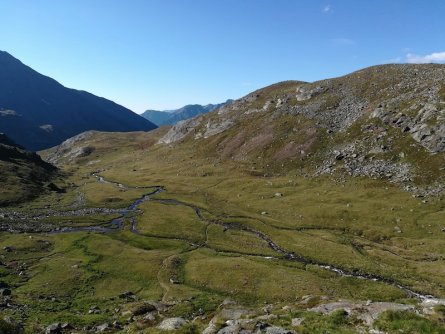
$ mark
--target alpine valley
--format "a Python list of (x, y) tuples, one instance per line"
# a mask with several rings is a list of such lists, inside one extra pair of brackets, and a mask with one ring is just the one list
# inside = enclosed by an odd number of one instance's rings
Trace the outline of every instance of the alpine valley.
[[(1, 189), (0, 196), (0, 288), (0, 333), (159, 333), (163, 332), (219, 334), (350, 333), (445, 333), (445, 65), (379, 65), (344, 76), (315, 82), (285, 81), (266, 87), (207, 113), (156, 129), (150, 122), (113, 103), (84, 92), (70, 90), (28, 68), (3, 52), (0, 56), (0, 131), (7, 133), (0, 138)], [(63, 118), (76, 125), (66, 130)], [(31, 153), (24, 149), (44, 151)]]

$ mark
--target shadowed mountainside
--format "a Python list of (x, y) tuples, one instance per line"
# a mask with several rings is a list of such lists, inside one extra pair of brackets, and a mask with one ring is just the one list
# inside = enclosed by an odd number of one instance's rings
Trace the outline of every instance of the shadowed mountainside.
[(0, 179), (1, 186), (0, 206), (23, 202), (39, 195), (49, 190), (60, 191), (55, 185), (49, 183), (52, 178), (57, 175), (57, 169), (52, 165), (44, 161), (35, 153), (27, 151), (15, 143), (5, 135), (0, 132), (0, 170), (1, 168)]
[(36, 151), (54, 146), (66, 139), (87, 130), (116, 131), (146, 131), (154, 129), (155, 125), (124, 107), (104, 98), (99, 97), (84, 91), (66, 88), (53, 79), (40, 74), (13, 57), (6, 52), (0, 51), (0, 131), (5, 133), (16, 142), (30, 150)]

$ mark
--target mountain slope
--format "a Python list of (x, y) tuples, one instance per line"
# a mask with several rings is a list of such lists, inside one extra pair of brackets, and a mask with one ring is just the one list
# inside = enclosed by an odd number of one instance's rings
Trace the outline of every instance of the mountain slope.
[(77, 134), (89, 130), (114, 131), (147, 131), (155, 128), (155, 125), (129, 110), (113, 102), (86, 92), (67, 88), (50, 78), (40, 74), (5, 52), (0, 51), (0, 131), (4, 132), (15, 141), (30, 150), (39, 150), (57, 145), (64, 140)]
[(145, 112), (140, 115), (145, 118), (151, 122), (159, 126), (163, 124), (172, 116), (172, 113), (169, 111), (148, 110), (147, 110)]
[(52, 165), (42, 160), (36, 153), (28, 152), (16, 144), (4, 134), (0, 133), (0, 182), (2, 185), (0, 192), (0, 206), (18, 203), (28, 200), (39, 195), (48, 190), (59, 190), (54, 185), (49, 183), (52, 178), (57, 175), (57, 169)]
[(265, 174), (281, 173), (295, 169), (314, 175), (348, 175), (384, 178), (408, 186), (413, 182), (419, 184), (431, 184), (435, 182), (443, 188), (445, 157), (445, 65), (383, 65), (365, 69), (343, 77), (308, 83), (293, 81), (279, 83), (254, 92), (239, 100), (212, 113), (178, 123), (161, 139), (160, 143), (190, 142), (201, 150), (201, 154), (235, 161), (249, 169)]
[(225, 105), (229, 104), (234, 100), (227, 100), (226, 102), (218, 104), (198, 105), (200, 104), (187, 105), (181, 108), (176, 110), (166, 111), (148, 110), (140, 115), (159, 126), (166, 125), (174, 125), (178, 122), (184, 120), (194, 117), (198, 115), (207, 113), (215, 110)]

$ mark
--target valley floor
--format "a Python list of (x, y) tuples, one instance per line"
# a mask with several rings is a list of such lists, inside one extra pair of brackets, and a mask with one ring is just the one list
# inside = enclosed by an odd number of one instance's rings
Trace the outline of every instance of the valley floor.
[[(389, 182), (360, 178), (352, 178), (339, 182), (327, 177), (314, 178), (295, 173), (267, 176), (254, 172), (250, 166), (196, 157), (191, 146), (178, 151), (167, 145), (154, 145), (153, 134), (119, 134), (110, 139), (109, 134), (96, 133), (75, 145), (95, 147), (90, 155), (81, 157), (60, 156), (58, 162), (67, 178), (57, 186), (66, 188), (66, 193), (50, 193), (20, 206), (0, 209), (0, 269), (1, 312), (24, 325), (27, 333), (43, 332), (52, 323), (68, 323), (79, 332), (100, 331), (150, 333), (176, 327), (182, 332), (231, 333), (261, 331), (269, 333), (285, 333), (289, 330), (305, 333), (348, 333), (378, 331), (393, 333), (445, 333), (445, 303), (445, 205), (441, 198), (416, 198)], [(0, 325), (13, 328), (12, 319)]]

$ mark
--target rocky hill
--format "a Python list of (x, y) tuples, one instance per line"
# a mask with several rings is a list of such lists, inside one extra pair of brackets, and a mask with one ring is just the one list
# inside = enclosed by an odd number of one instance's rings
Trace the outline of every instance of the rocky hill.
[(35, 153), (24, 150), (22, 147), (16, 144), (4, 134), (0, 132), (0, 181), (2, 185), (0, 192), (0, 206), (18, 203), (28, 200), (49, 190), (54, 191), (61, 191), (49, 181), (57, 175), (57, 169), (52, 165), (44, 161)]
[(202, 148), (202, 153), (243, 163), (251, 170), (267, 174), (296, 169), (311, 175), (329, 175), (339, 177), (347, 175), (389, 179), (417, 192), (420, 186), (428, 185), (428, 192), (436, 192), (443, 188), (445, 157), (445, 65), (405, 65), (384, 65), (367, 68), (342, 77), (310, 83), (295, 81), (282, 82), (254, 92), (215, 112), (178, 123), (158, 142), (172, 145), (181, 142), (205, 142), (205, 145), (195, 145)]
[(67, 88), (50, 78), (40, 74), (22, 63), (6, 52), (0, 51), (0, 131), (4, 132), (16, 142), (30, 150), (36, 151), (54, 146), (66, 139), (87, 130), (116, 131), (146, 131), (156, 128), (154, 124), (125, 108), (111, 101), (86, 92)]
[(207, 113), (215, 110), (225, 105), (229, 104), (234, 100), (227, 100), (226, 102), (217, 104), (213, 104), (201, 105), (197, 104), (187, 105), (179, 109), (166, 111), (150, 110), (145, 111), (141, 116), (142, 116), (158, 126), (167, 125), (174, 125), (180, 121), (189, 119), (199, 115)]

